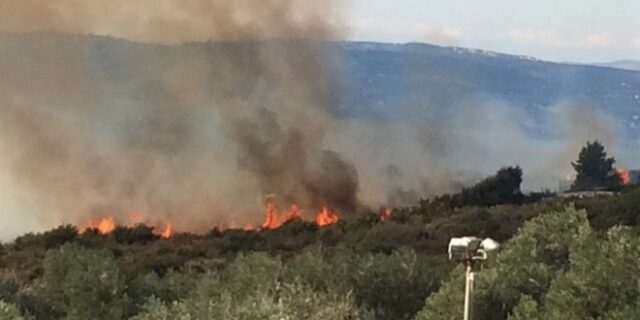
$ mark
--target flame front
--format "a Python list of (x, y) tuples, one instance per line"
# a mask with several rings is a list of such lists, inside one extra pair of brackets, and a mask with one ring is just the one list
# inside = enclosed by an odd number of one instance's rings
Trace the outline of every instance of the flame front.
[(630, 171), (624, 168), (615, 168), (615, 172), (616, 174), (620, 179), (623, 185), (627, 185), (630, 184), (631, 180)]
[(333, 212), (326, 206), (323, 206), (316, 216), (316, 224), (319, 226), (325, 226), (330, 225), (336, 223), (339, 219), (337, 215)]
[(380, 212), (379, 216), (381, 221), (384, 221), (391, 217), (393, 213), (391, 208), (385, 207), (380, 211)]
[[(234, 220), (230, 220), (227, 224), (221, 224), (217, 227), (221, 229), (243, 230), (249, 232), (261, 230), (272, 230), (280, 227), (288, 222), (296, 219), (300, 219), (302, 215), (300, 206), (296, 204), (291, 204), (287, 210), (279, 211), (275, 203), (271, 199), (271, 195), (266, 203), (266, 205), (263, 224), (257, 226), (247, 222), (242, 229), (238, 228), (238, 224)], [(173, 237), (173, 225), (171, 221), (166, 220), (161, 224), (155, 223), (144, 218), (142, 214), (138, 212), (130, 212), (126, 220), (126, 226), (133, 227), (141, 223), (151, 223), (151, 225), (161, 226), (155, 234), (161, 238), (166, 239)], [(116, 222), (114, 216), (108, 216), (100, 218), (95, 218), (88, 221), (85, 230), (94, 229), (104, 235), (111, 233), (116, 227)], [(338, 222), (339, 218), (337, 213), (333, 211), (327, 206), (322, 206), (315, 216), (315, 223), (321, 227), (327, 226)], [(385, 208), (385, 218), (391, 215), (391, 211)], [(383, 218), (381, 213), (381, 220)]]
[[(86, 227), (80, 229), (88, 230), (93, 229), (98, 231), (101, 235), (106, 235), (114, 231), (116, 227), (116, 219), (112, 216), (105, 216), (107, 217), (96, 218), (90, 219), (85, 225)], [(170, 238), (173, 234), (173, 224), (169, 221), (165, 221), (162, 225), (161, 231), (155, 234), (164, 239)], [(133, 227), (141, 223), (145, 222), (142, 217), (142, 214), (137, 212), (133, 212), (128, 215), (126, 226)]]
[(296, 219), (300, 217), (300, 209), (298, 205), (292, 204), (288, 211), (283, 212), (279, 213), (277, 208), (275, 204), (271, 201), (267, 201), (265, 216), (265, 220), (261, 227), (264, 229), (275, 229), (288, 222), (292, 220)]
[(92, 229), (96, 229), (98, 230), (100, 234), (107, 234), (111, 232), (115, 229), (115, 221), (113, 217), (102, 217), (104, 218), (97, 219), (93, 219), (89, 221), (89, 227)]
[(171, 222), (168, 221), (164, 223), (162, 233), (161, 231), (160, 237), (164, 239), (167, 239), (171, 237), (172, 235), (172, 226)]

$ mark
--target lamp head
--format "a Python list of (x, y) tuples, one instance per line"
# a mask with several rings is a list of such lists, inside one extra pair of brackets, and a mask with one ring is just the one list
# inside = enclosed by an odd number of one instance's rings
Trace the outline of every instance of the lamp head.
[(475, 237), (462, 237), (458, 238), (451, 238), (448, 249), (449, 259), (455, 261), (464, 261), (487, 260), (487, 252), (496, 250), (499, 246), (497, 242), (490, 238), (482, 239)]

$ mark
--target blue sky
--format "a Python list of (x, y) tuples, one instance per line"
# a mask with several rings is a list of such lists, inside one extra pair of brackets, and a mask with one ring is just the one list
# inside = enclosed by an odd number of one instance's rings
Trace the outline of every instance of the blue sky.
[(392, 42), (404, 42), (413, 41), (478, 48), (517, 54), (527, 55), (549, 60), (561, 61), (597, 62), (624, 59), (640, 59), (640, 1), (636, 0), (451, 0), (444, 1), (427, 0), (351, 0), (345, 13), (345, 19), (350, 30), (350, 39)]

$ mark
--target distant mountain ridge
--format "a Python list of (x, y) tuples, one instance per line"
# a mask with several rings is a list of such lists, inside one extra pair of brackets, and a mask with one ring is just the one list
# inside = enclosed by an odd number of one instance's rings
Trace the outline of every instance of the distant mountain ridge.
[(344, 53), (348, 71), (351, 76), (347, 105), (357, 113), (370, 113), (400, 117), (413, 115), (413, 108), (426, 105), (435, 105), (444, 110), (452, 108), (461, 103), (473, 101), (479, 97), (501, 101), (520, 109), (530, 115), (534, 122), (545, 121), (545, 110), (559, 103), (575, 103), (593, 107), (613, 117), (631, 134), (637, 136), (640, 125), (640, 72), (588, 65), (549, 62), (527, 57), (503, 54), (479, 50), (411, 43), (398, 45), (369, 43), (343, 43), (338, 45)]
[(595, 64), (595, 65), (600, 66), (615, 68), (628, 70), (635, 71), (640, 71), (640, 60), (617, 60), (619, 61), (614, 61), (612, 62)]
[[(380, 117), (390, 119), (415, 119), (423, 116), (444, 117), (460, 104), (474, 103), (478, 98), (503, 102), (526, 113), (531, 119), (531, 131), (544, 131), (549, 108), (559, 103), (573, 102), (591, 106), (614, 118), (631, 135), (640, 136), (640, 71), (589, 65), (548, 62), (529, 57), (504, 54), (482, 50), (440, 46), (418, 43), (397, 44), (366, 42), (330, 42), (325, 44), (329, 51), (340, 57), (340, 83), (336, 95), (341, 114), (350, 117)], [(95, 81), (106, 81), (109, 86), (118, 85), (113, 79), (127, 79), (127, 72), (153, 72), (153, 68), (161, 68), (166, 60), (179, 55), (216, 50), (232, 43), (187, 43), (180, 45), (166, 45), (144, 44), (102, 36), (53, 34), (49, 33), (16, 34), (0, 33), (0, 59), (21, 65), (38, 64), (36, 50), (48, 50), (47, 46), (54, 46), (79, 55), (102, 75)], [(130, 57), (144, 57), (149, 62), (143, 67), (125, 65)], [(427, 109), (429, 113), (419, 114)]]

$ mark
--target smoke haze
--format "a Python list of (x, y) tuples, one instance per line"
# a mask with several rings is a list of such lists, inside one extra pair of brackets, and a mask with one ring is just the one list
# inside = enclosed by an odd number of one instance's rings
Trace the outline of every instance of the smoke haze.
[(5, 0), (0, 3), (0, 31), (17, 32), (52, 31), (68, 33), (104, 35), (144, 42), (169, 44), (196, 41), (221, 40), (225, 41), (279, 39), (334, 39), (345, 34), (341, 27), (340, 7), (345, 5), (343, 1), (285, 0), (267, 0), (263, 1), (247, 0), (193, 0), (171, 1), (141, 0), (137, 1), (119, 0), (96, 0), (92, 1), (74, 0)]
[[(332, 2), (271, 1), (193, 1), (156, 4), (124, 1), (85, 2), (77, 1), (4, 1), (0, 10), (15, 13), (0, 25), (1, 29), (12, 31), (50, 30), (78, 33), (106, 33), (118, 36), (125, 32), (130, 39), (163, 43), (216, 39), (220, 45), (209, 48), (199, 44), (188, 45), (174, 54), (152, 54), (161, 47), (156, 45), (136, 50), (131, 43), (122, 50), (109, 51), (109, 40), (59, 36), (55, 34), (2, 35), (2, 75), (9, 75), (1, 83), (3, 150), (15, 178), (33, 197), (38, 206), (38, 217), (44, 225), (66, 222), (77, 223), (94, 216), (113, 215), (122, 219), (130, 212), (143, 212), (150, 221), (171, 218), (179, 229), (209, 228), (218, 223), (254, 220), (266, 194), (276, 194), (282, 203), (297, 203), (305, 210), (316, 210), (323, 205), (347, 212), (355, 207), (358, 178), (356, 169), (322, 144), (325, 129), (331, 118), (333, 76), (329, 71), (338, 63), (317, 43), (340, 35), (330, 24), (338, 15)], [(29, 41), (30, 36), (45, 39)]]
[[(478, 97), (460, 101), (446, 118), (436, 117), (438, 105), (412, 110), (416, 118), (402, 121), (368, 118), (348, 118), (339, 116), (337, 88), (350, 78), (341, 72), (342, 56), (323, 41), (346, 38), (337, 1), (296, 1), (292, 0), (232, 1), (59, 1), (13, 0), (0, 2), (0, 30), (15, 32), (47, 31), (27, 34), (0, 33), (0, 182), (0, 216), (12, 226), (0, 230), (0, 238), (63, 223), (82, 223), (93, 217), (112, 215), (123, 222), (130, 212), (140, 212), (150, 224), (171, 218), (177, 230), (201, 232), (219, 224), (260, 222), (265, 198), (273, 194), (280, 207), (296, 201), (303, 209), (303, 216), (309, 217), (323, 204), (345, 213), (352, 211), (359, 202), (368, 205), (412, 205), (421, 197), (453, 191), (507, 165), (521, 165), (525, 172), (525, 190), (556, 186), (558, 178), (565, 176), (584, 141), (598, 139), (608, 146), (615, 145), (615, 128), (605, 115), (565, 102), (551, 108), (553, 140), (531, 138), (523, 127), (529, 120), (525, 114), (499, 101)], [(58, 32), (108, 35), (147, 43), (63, 34)]]

